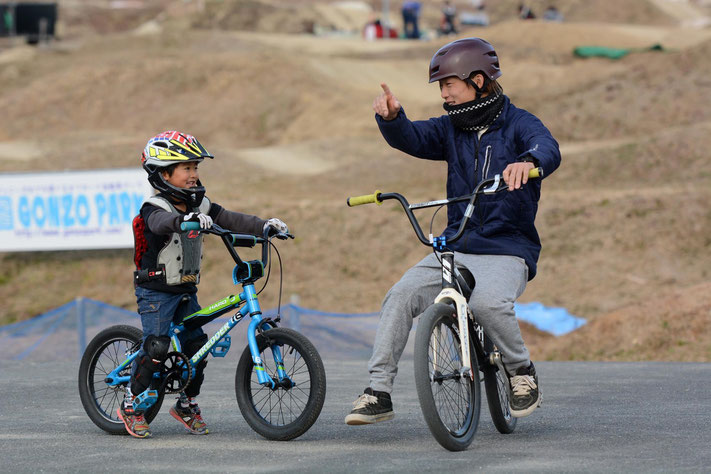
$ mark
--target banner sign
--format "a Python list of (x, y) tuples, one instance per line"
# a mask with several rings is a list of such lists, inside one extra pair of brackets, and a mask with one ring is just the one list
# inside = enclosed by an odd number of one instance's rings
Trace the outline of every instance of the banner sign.
[(142, 169), (118, 169), (114, 170), (102, 170), (25, 174), (2, 174), (3, 185), (0, 189), (0, 252), (51, 250), (67, 250), (129, 248), (133, 247), (132, 219), (139, 213), (142, 202), (154, 193)]

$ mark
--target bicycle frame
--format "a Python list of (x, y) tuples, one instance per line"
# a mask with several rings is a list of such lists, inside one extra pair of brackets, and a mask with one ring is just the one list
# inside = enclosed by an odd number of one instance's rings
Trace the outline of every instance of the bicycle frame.
[[(248, 344), (255, 367), (259, 383), (264, 386), (273, 389), (279, 386), (294, 386), (293, 382), (285, 372), (281, 352), (278, 347), (273, 347), (272, 352), (277, 370), (279, 380), (275, 382), (264, 369), (256, 340), (256, 333), (265, 326), (276, 327), (276, 323), (272, 320), (263, 317), (254, 282), (263, 275), (263, 269), (268, 265), (268, 248), (269, 242), (267, 238), (258, 238), (250, 235), (232, 234), (216, 225), (206, 232), (221, 236), (236, 264), (233, 273), (233, 284), (242, 284), (243, 291), (237, 295), (230, 295), (184, 318), (182, 324), (171, 323), (170, 331), (172, 351), (181, 352), (181, 345), (178, 337), (186, 328), (185, 323), (197, 321), (199, 327), (234, 309), (240, 308), (190, 359), (193, 376), (196, 366), (211, 353), (215, 357), (224, 357), (230, 348), (231, 340), (228, 334), (235, 326), (247, 316), (251, 318), (247, 333)], [(120, 375), (121, 372), (131, 365), (140, 351), (135, 351), (106, 377), (105, 382), (110, 386), (128, 383), (131, 375)], [(233, 246), (252, 247), (258, 243), (262, 245), (262, 260), (244, 262), (234, 250)], [(191, 226), (187, 226), (183, 223), (183, 230), (196, 230)], [(155, 374), (153, 378), (160, 378), (160, 374)]]
[[(468, 285), (457, 269), (454, 263), (454, 253), (447, 249), (447, 244), (456, 242), (463, 234), (467, 222), (473, 214), (477, 199), (482, 194), (492, 194), (508, 189), (501, 175), (497, 174), (492, 178), (483, 181), (478, 184), (472, 194), (453, 198), (426, 202), (417, 204), (409, 204), (405, 197), (397, 193), (382, 193), (378, 191), (370, 195), (359, 196), (347, 199), (347, 205), (353, 206), (371, 203), (381, 204), (383, 200), (394, 199), (401, 204), (419, 240), (425, 245), (441, 252), (442, 276), (442, 290), (435, 299), (433, 303), (444, 303), (453, 305), (456, 310), (459, 331), (462, 366), (460, 370), (460, 376), (466, 375), (474, 380), (473, 368), (468, 366), (471, 356), (469, 329), (470, 314), (473, 326), (477, 332), (478, 348), (483, 356), (503, 370), (500, 354), (487, 354), (484, 350), (484, 336), (483, 329), (476, 322), (468, 306), (468, 302), (463, 293), (470, 293)], [(463, 201), (469, 201), (457, 231), (449, 240), (444, 235), (435, 238), (431, 234), (426, 238), (418, 221), (414, 215), (413, 210), (446, 205)], [(535, 168), (529, 171), (529, 178), (543, 177), (543, 169)]]
[[(446, 252), (442, 254), (442, 266), (443, 288), (434, 301), (436, 303), (446, 303), (451, 304), (456, 308), (458, 325), (460, 338), (460, 347), (463, 366), (460, 369), (460, 376), (467, 375), (472, 380), (474, 379), (473, 368), (468, 366), (471, 359), (471, 350), (469, 344), (469, 314), (468, 303), (464, 295), (455, 287), (452, 277), (454, 266), (454, 254), (451, 252)], [(436, 357), (436, 349), (434, 352)]]

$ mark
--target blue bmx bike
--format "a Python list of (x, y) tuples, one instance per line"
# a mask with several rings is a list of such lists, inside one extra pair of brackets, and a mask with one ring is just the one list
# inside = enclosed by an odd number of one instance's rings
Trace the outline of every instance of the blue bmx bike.
[[(235, 391), (240, 411), (251, 428), (265, 438), (272, 440), (291, 440), (305, 433), (319, 417), (325, 398), (326, 378), (323, 363), (317, 350), (307, 338), (295, 330), (278, 326), (280, 318), (270, 319), (262, 314), (254, 284), (267, 273), (266, 283), (269, 279), (272, 238), (294, 238), (289, 234), (259, 237), (232, 233), (215, 225), (211, 229), (199, 231), (219, 236), (236, 264), (232, 274), (234, 284), (242, 286), (242, 293), (228, 296), (186, 317), (178, 324), (171, 324), (171, 350), (160, 370), (154, 374), (151, 387), (136, 396), (134, 407), (143, 411), (149, 424), (160, 410), (165, 395), (183, 392), (195, 374), (195, 367), (209, 355), (220, 358), (226, 355), (231, 345), (230, 331), (245, 318), (250, 319), (246, 343), (236, 370)], [(78, 385), (82, 405), (90, 419), (101, 429), (112, 434), (127, 434), (124, 425), (117, 415), (117, 409), (122, 402), (131, 376), (131, 367), (142, 345), (142, 329), (127, 325), (116, 325), (99, 332), (87, 346), (80, 363)], [(237, 311), (191, 358), (182, 353), (178, 336), (181, 332), (202, 326), (233, 310)], [(235, 247), (254, 247), (261, 244), (261, 260), (242, 261)], [(197, 223), (183, 223), (183, 231), (197, 231)]]

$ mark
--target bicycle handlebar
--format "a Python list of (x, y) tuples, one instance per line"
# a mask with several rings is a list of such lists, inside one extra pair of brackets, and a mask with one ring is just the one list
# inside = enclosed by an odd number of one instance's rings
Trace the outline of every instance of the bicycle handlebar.
[[(463, 235), (466, 223), (473, 214), (475, 204), (479, 195), (484, 194), (493, 194), (507, 189), (508, 187), (499, 173), (492, 178), (483, 181), (479, 183), (472, 194), (458, 197), (416, 204), (409, 204), (405, 197), (397, 193), (382, 193), (378, 190), (372, 194), (347, 198), (347, 205), (351, 207), (364, 204), (375, 203), (379, 205), (385, 200), (394, 199), (401, 204), (419, 240), (427, 246), (436, 246), (439, 238), (432, 240), (426, 238), (419, 223), (411, 210), (444, 205), (464, 201), (469, 201), (463, 217), (456, 234), (445, 242), (450, 243), (455, 242)], [(537, 167), (529, 170), (529, 179), (541, 178), (543, 174), (542, 168)], [(444, 239), (439, 241), (444, 244)]]
[(543, 169), (540, 167), (535, 167), (529, 171), (529, 173), (528, 177), (531, 178), (542, 178), (543, 176)]
[(378, 199), (380, 192), (381, 191), (377, 190), (372, 194), (353, 197), (347, 198), (347, 205), (350, 207), (367, 204), (374, 203), (379, 204), (377, 205), (382, 205), (382, 201)]
[(182, 222), (180, 225), (180, 230), (183, 231), (196, 230), (200, 230), (200, 223), (198, 222)]
[[(249, 234), (244, 234), (234, 233), (215, 224), (208, 229), (201, 229), (199, 222), (181, 222), (180, 227), (181, 231), (197, 230), (203, 233), (213, 234), (221, 237), (230, 254), (238, 265), (244, 263), (234, 249), (236, 247), (253, 248), (258, 244), (262, 244), (262, 264), (266, 267), (268, 263), (268, 244), (271, 236), (268, 235), (269, 229), (265, 229), (265, 234), (262, 238)], [(281, 233), (273, 236), (281, 239), (294, 238), (293, 234), (287, 233)]]

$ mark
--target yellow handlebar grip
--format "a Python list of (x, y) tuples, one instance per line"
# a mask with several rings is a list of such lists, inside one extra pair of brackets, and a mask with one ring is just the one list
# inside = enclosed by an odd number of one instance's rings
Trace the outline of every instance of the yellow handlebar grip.
[(541, 167), (537, 167), (530, 170), (529, 173), (528, 177), (531, 178), (542, 178), (543, 176), (543, 171)]
[(376, 191), (372, 194), (353, 197), (347, 198), (347, 205), (351, 207), (361, 205), (373, 203), (377, 203), (379, 206), (383, 203), (376, 198), (380, 193), (380, 191)]

